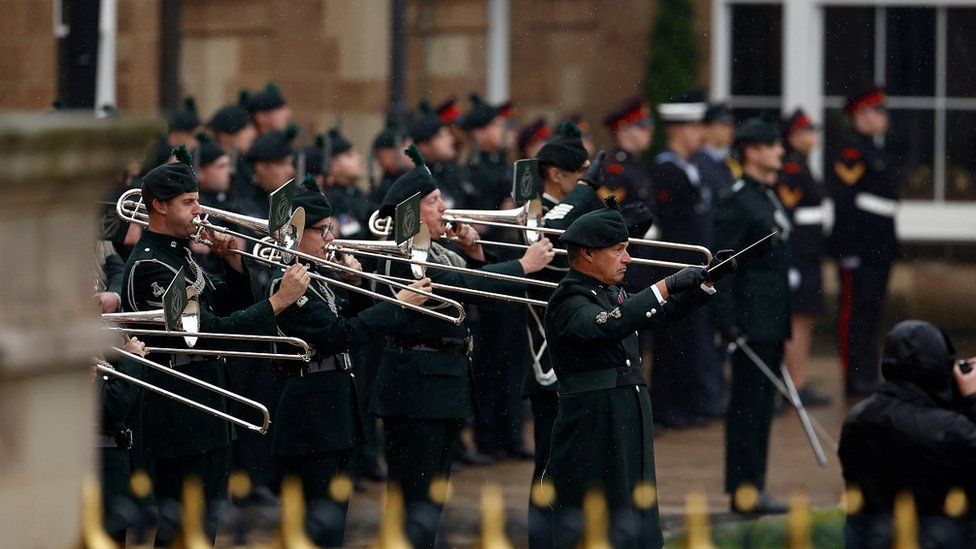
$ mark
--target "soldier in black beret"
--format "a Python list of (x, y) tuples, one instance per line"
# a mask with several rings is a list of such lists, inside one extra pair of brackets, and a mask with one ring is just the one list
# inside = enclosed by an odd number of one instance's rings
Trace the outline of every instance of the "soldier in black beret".
[[(703, 182), (697, 167), (690, 160), (703, 144), (704, 130), (702, 122), (707, 105), (703, 90), (695, 90), (671, 102), (658, 105), (658, 112), (665, 134), (665, 146), (652, 162), (651, 175), (653, 194), (653, 208), (658, 235), (662, 240), (710, 247), (715, 196), (711, 187)], [(652, 335), (653, 357), (651, 387), (651, 397), (655, 410), (655, 420), (663, 427), (679, 429), (707, 425), (706, 416), (722, 414), (724, 396), (723, 357), (713, 351), (713, 335), (706, 311), (696, 311), (665, 329), (654, 331)], [(644, 247), (638, 249), (646, 259), (652, 251), (655, 258), (684, 263), (696, 262), (697, 254), (680, 251), (654, 251)], [(659, 275), (661, 270), (638, 266), (626, 280), (640, 287)]]
[(826, 187), (834, 202), (834, 223), (828, 243), (838, 263), (840, 280), (839, 303), (838, 340), (841, 370), (845, 378), (846, 393), (851, 396), (864, 396), (872, 393), (878, 383), (878, 327), (884, 306), (892, 263), (899, 255), (899, 245), (896, 233), (895, 220), (899, 204), (899, 184), (889, 153), (877, 143), (888, 131), (889, 119), (885, 106), (886, 96), (884, 90), (871, 86), (849, 97), (845, 110), (853, 124), (853, 132), (827, 161)]
[[(411, 320), (388, 336), (369, 410), (384, 421), (385, 454), (390, 480), (402, 486), (406, 509), (406, 533), (413, 547), (428, 548), (434, 545), (444, 498), (432, 494), (432, 481), (448, 479), (453, 461), (453, 452), (465, 422), (473, 410), (470, 364), (471, 337), (466, 322), (458, 325), (417, 313), (407, 312)], [(442, 264), (467, 265), (493, 272), (519, 276), (538, 271), (553, 258), (552, 245), (546, 238), (534, 245), (518, 260), (487, 264), (484, 251), (475, 241), (478, 235), (470, 226), (462, 225), (456, 232), (448, 230), (443, 218), (445, 205), (421, 154), (415, 146), (407, 150), (416, 166), (399, 178), (384, 199), (379, 216), (391, 216), (397, 204), (418, 193), (421, 197), (420, 219), (429, 229), (432, 240), (428, 261)], [(426, 273), (434, 282), (513, 295), (524, 291), (524, 284), (429, 268)], [(410, 266), (402, 262), (380, 261), (377, 272), (400, 277), (412, 277)], [(441, 246), (438, 241), (444, 235), (459, 236), (459, 248), (465, 256)], [(485, 301), (468, 293), (450, 296), (467, 304)]]
[(404, 153), (408, 138), (400, 128), (395, 118), (389, 115), (383, 130), (374, 139), (372, 146), (373, 155), (382, 173), (380, 180), (374, 184), (370, 199), (372, 206), (377, 207), (398, 177), (409, 170), (411, 163)]
[[(759, 357), (774, 368), (782, 362), (784, 342), (790, 338), (790, 309), (788, 279), (792, 226), (774, 191), (783, 156), (779, 129), (774, 123), (752, 117), (736, 131), (734, 146), (743, 168), (743, 176), (719, 202), (716, 211), (713, 235), (715, 247), (741, 249), (774, 231), (779, 233), (770, 248), (721, 284), (712, 311), (715, 326), (726, 342), (734, 343), (743, 337)], [(726, 466), (725, 491), (732, 496), (732, 512), (752, 514), (786, 512), (786, 506), (765, 493), (769, 440), (774, 408), (774, 387), (740, 347), (731, 356), (732, 379), (726, 422)], [(736, 496), (753, 490), (759, 492), (758, 500)]]
[(330, 149), (330, 157), (326, 186), (322, 189), (334, 207), (337, 224), (337, 238), (348, 239), (367, 239), (371, 237), (368, 222), (373, 209), (366, 194), (361, 191), (357, 185), (365, 174), (365, 167), (362, 155), (336, 126), (328, 131), (328, 145)]
[(473, 207), (474, 188), (467, 180), (466, 174), (457, 163), (458, 153), (457, 145), (449, 127), (433, 112), (426, 101), (421, 101), (414, 119), (409, 128), (409, 135), (426, 160), (432, 175), (442, 193), (442, 198), (449, 208), (464, 208)]
[(246, 108), (249, 97), (247, 90), (240, 91), (238, 103), (227, 105), (218, 109), (207, 123), (207, 127), (213, 132), (217, 144), (231, 156), (233, 163), (244, 156), (257, 136), (257, 131)]
[(784, 162), (776, 187), (776, 192), (794, 228), (791, 240), (791, 264), (789, 274), (791, 297), (791, 338), (785, 345), (785, 361), (803, 404), (809, 407), (829, 404), (830, 399), (807, 383), (806, 367), (815, 319), (824, 312), (821, 274), (824, 249), (824, 221), (822, 203), (824, 192), (822, 183), (816, 179), (809, 167), (809, 156), (820, 144), (820, 130), (802, 109), (797, 109), (781, 122), (781, 127), (785, 149)]
[(187, 96), (183, 101), (182, 108), (171, 111), (167, 116), (167, 132), (165, 136), (160, 136), (153, 148), (149, 160), (149, 165), (145, 166), (146, 171), (164, 163), (170, 159), (172, 150), (182, 144), (189, 149), (196, 147), (195, 137), (200, 124), (200, 120), (197, 114), (195, 99)]
[[(275, 317), (302, 295), (308, 284), (306, 268), (297, 265), (290, 268), (280, 289), (268, 299), (253, 303), (247, 270), (239, 256), (230, 251), (235, 245), (232, 238), (213, 231), (204, 231), (204, 236), (214, 244), (213, 251), (227, 262), (224, 277), (220, 278), (206, 274), (193, 259), (188, 241), (197, 229), (192, 220), (201, 214), (198, 199), (198, 184), (189, 152), (182, 146), (173, 153), (179, 161), (156, 167), (143, 178), (142, 196), (148, 211), (148, 224), (125, 266), (123, 305), (125, 311), (143, 311), (160, 308), (163, 293), (181, 268), (199, 301), (200, 332), (276, 335)], [(226, 494), (232, 430), (226, 422), (163, 396), (148, 392), (142, 400), (141, 412), (145, 451), (154, 461), (154, 489), (160, 508), (160, 522), (155, 536), (157, 546), (168, 546), (177, 534), (180, 514), (179, 506), (184, 480), (190, 476), (197, 476), (202, 483), (207, 507), (206, 528), (212, 544), (216, 532), (217, 514)], [(170, 365), (187, 374), (216, 385), (226, 387), (227, 372), (224, 359), (193, 354), (193, 349), (187, 348), (185, 353), (173, 355), (149, 355), (149, 360)], [(146, 381), (226, 412), (225, 398), (200, 388), (193, 387), (160, 372), (148, 370)], [(146, 345), (163, 347), (184, 346), (182, 339), (146, 337)]]
[[(316, 546), (339, 547), (343, 545), (346, 513), (350, 494), (341, 488), (355, 450), (364, 443), (364, 423), (358, 403), (357, 386), (350, 353), (360, 347), (380, 339), (411, 320), (406, 310), (391, 303), (374, 301), (360, 293), (334, 290), (329, 284), (317, 280), (311, 282), (303, 297), (276, 317), (278, 328), (285, 335), (302, 338), (312, 346), (314, 353), (309, 364), (286, 361), (275, 362), (273, 370), (278, 397), (275, 419), (271, 433), (273, 453), (284, 474), (297, 476), (301, 480), (306, 502), (306, 525), (311, 540)], [(331, 258), (326, 247), (334, 240), (337, 221), (329, 201), (320, 193), (313, 176), (307, 176), (304, 187), (295, 191), (294, 205), (305, 210), (305, 231), (299, 247), (301, 252), (323, 259)], [(362, 285), (362, 279), (354, 274), (340, 273), (303, 261), (310, 271), (356, 285)], [(395, 296), (401, 302), (419, 305), (427, 300), (424, 295), (401, 289)], [(335, 260), (350, 268), (361, 270), (359, 262), (349, 253)], [(430, 279), (422, 279), (410, 285), (420, 290), (431, 292)], [(276, 291), (282, 279), (278, 278), (271, 283), (270, 292)]]
[(279, 87), (273, 82), (268, 82), (265, 88), (250, 95), (248, 99), (246, 108), (259, 135), (273, 130), (284, 131), (291, 122), (292, 118), (292, 112), (285, 100)]
[(245, 157), (254, 173), (249, 192), (240, 197), (240, 205), (241, 213), (264, 218), (268, 218), (268, 195), (295, 176), (293, 143), (292, 142), (297, 133), (297, 127), (291, 124), (285, 131), (271, 130), (259, 136), (253, 143)]
[(653, 451), (653, 417), (642, 370), (637, 330), (663, 327), (705, 303), (713, 291), (702, 267), (688, 267), (630, 296), (619, 286), (629, 265), (628, 227), (613, 198), (607, 198), (607, 207), (586, 213), (575, 220), (558, 240), (568, 248), (570, 269), (550, 298), (545, 317), (545, 329), (549, 343), (551, 363), (559, 382), (559, 411), (553, 427), (551, 452), (546, 476), (552, 479), (556, 494), (554, 547), (575, 547), (583, 529), (582, 507), (585, 490), (593, 488), (603, 491), (609, 509), (611, 544), (616, 547), (663, 547), (658, 509), (654, 498), (640, 495), (656, 488)]

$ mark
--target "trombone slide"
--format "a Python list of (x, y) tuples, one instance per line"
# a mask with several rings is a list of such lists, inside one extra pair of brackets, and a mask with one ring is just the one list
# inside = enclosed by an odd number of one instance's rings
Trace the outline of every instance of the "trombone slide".
[(257, 402), (169, 367), (162, 365), (113, 346), (112, 350), (127, 358), (148, 367), (158, 370), (236, 401), (259, 411), (263, 417), (262, 423), (258, 425), (236, 417), (225, 412), (198, 402), (119, 371), (103, 360), (99, 360), (96, 366), (97, 370), (103, 373), (117, 377), (148, 390), (178, 401), (189, 406), (242, 427), (266, 435), (270, 425), (270, 413), (266, 407)]

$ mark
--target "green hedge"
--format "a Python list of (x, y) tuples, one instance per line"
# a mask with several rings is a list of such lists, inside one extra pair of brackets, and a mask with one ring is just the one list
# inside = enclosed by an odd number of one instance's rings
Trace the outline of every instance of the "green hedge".
[[(787, 535), (787, 522), (785, 514), (760, 518), (756, 520), (722, 524), (713, 526), (710, 530), (713, 541), (718, 549), (726, 549), (752, 547), (757, 548), (779, 548), (786, 547)], [(813, 544), (817, 549), (826, 548), (844, 548), (843, 528), (845, 516), (842, 510), (837, 508), (816, 510), (812, 512), (811, 536)], [(683, 533), (669, 538), (664, 545), (668, 548), (679, 549), (684, 547), (685, 537)]]

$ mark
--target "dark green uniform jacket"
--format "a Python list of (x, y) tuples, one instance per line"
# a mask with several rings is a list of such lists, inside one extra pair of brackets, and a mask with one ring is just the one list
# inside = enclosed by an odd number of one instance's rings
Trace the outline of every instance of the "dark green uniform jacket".
[[(363, 426), (352, 371), (340, 369), (297, 375), (309, 365), (295, 361), (280, 361), (275, 364), (277, 383), (282, 384), (272, 431), (274, 455), (305, 455), (319, 452), (341, 450), (361, 445), (364, 441)], [(312, 364), (332, 360), (341, 365), (349, 364), (347, 352), (384, 336), (407, 321), (406, 311), (397, 305), (383, 302), (372, 305), (370, 298), (350, 291), (348, 300), (338, 295), (325, 283), (313, 279), (304, 297), (277, 316), (278, 327), (282, 334), (303, 339), (314, 349)], [(281, 279), (272, 282), (271, 293), (277, 289)]]
[[(123, 308), (127, 311), (142, 311), (160, 308), (162, 295), (179, 269), (183, 267), (189, 287), (195, 281), (202, 287), (199, 294), (200, 314), (200, 332), (276, 335), (273, 309), (267, 299), (252, 305), (248, 276), (228, 268), (225, 280), (208, 276), (188, 259), (188, 240), (175, 238), (146, 230), (127, 261), (123, 294)], [(142, 418), (146, 452), (156, 457), (172, 457), (198, 454), (228, 446), (232, 432), (227, 422), (155, 393), (147, 393), (143, 401)], [(226, 373), (224, 360), (193, 356), (193, 350), (188, 348), (189, 363), (184, 364), (187, 355), (150, 355), (148, 359), (165, 364), (175, 362), (177, 370), (219, 386), (225, 386)], [(147, 370), (146, 381), (222, 410), (226, 409), (225, 398), (155, 370)], [(145, 337), (147, 346), (186, 347), (182, 338)], [(220, 347), (221, 341), (198, 340), (196, 348)]]
[[(549, 471), (557, 493), (557, 546), (561, 546), (559, 531), (565, 528), (571, 539), (581, 525), (562, 523), (580, 509), (585, 489), (595, 485), (604, 490), (614, 523), (635, 521), (627, 527), (635, 536), (650, 537), (651, 546), (660, 545), (661, 536), (657, 508), (632, 511), (632, 491), (642, 480), (654, 484), (653, 421), (645, 380), (641, 369), (638, 330), (663, 327), (706, 302), (709, 296), (702, 289), (673, 297), (662, 304), (650, 288), (629, 296), (620, 287), (604, 284), (572, 268), (551, 297), (545, 320), (552, 362), (559, 380), (559, 412), (554, 425)], [(629, 540), (614, 540), (627, 546)], [(572, 544), (572, 539), (561, 540)]]
[[(457, 419), (469, 417), (472, 411), (469, 359), (463, 348), (470, 339), (466, 323), (457, 326), (446, 321), (411, 311), (406, 311), (410, 320), (393, 331), (384, 350), (380, 368), (371, 403), (370, 412), (381, 417), (394, 417), (418, 419)], [(523, 284), (429, 268), (426, 274), (433, 282), (519, 296), (526, 289)], [(485, 265), (481, 270), (524, 277), (521, 264), (516, 260)], [(434, 243), (429, 262), (463, 264), (460, 256)], [(401, 277), (412, 277), (408, 265), (402, 262), (381, 262), (379, 272)], [(476, 303), (486, 299), (471, 295), (437, 290), (436, 294), (467, 303)], [(455, 309), (435, 303), (432, 308), (453, 315)], [(437, 348), (450, 349), (443, 353)]]
[(747, 176), (743, 176), (720, 201), (716, 212), (714, 238), (715, 249), (729, 249), (740, 250), (774, 231), (780, 231), (769, 250), (761, 254), (749, 263), (740, 265), (738, 271), (722, 280), (713, 307), (713, 316), (718, 326), (735, 325), (753, 342), (778, 344), (790, 338), (790, 304), (787, 272), (790, 264), (790, 251), (788, 240), (792, 230), (785, 212), (772, 189)]

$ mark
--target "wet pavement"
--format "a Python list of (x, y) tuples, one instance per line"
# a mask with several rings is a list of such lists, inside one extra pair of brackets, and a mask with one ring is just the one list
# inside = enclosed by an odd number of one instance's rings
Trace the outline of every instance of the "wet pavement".
[[(682, 512), (685, 494), (692, 490), (705, 490), (713, 523), (728, 520), (728, 498), (723, 494), (724, 452), (723, 422), (714, 420), (707, 427), (659, 433), (654, 441), (657, 464), (658, 493), (665, 531), (679, 531), (683, 526)], [(452, 494), (445, 509), (442, 531), (448, 546), (455, 547), (473, 545), (478, 531), (480, 490), (485, 483), (498, 483), (504, 491), (509, 539), (517, 546), (526, 546), (526, 511), (533, 462), (509, 460), (485, 467), (463, 467), (452, 476)], [(767, 488), (772, 494), (785, 499), (796, 493), (805, 493), (814, 507), (837, 506), (843, 487), (839, 463), (827, 443), (828, 464), (823, 469), (818, 465), (797, 415), (792, 409), (785, 409), (774, 420)], [(840, 376), (836, 358), (824, 356), (812, 358), (809, 375), (815, 387), (833, 398), (832, 406), (810, 409), (811, 415), (819, 421), (835, 439), (839, 438), (840, 427), (848, 407), (841, 396)], [(366, 547), (372, 542), (380, 516), (381, 486), (371, 483), (366, 493), (355, 494), (350, 508), (347, 541), (352, 547)]]
[[(728, 497), (723, 494), (724, 452), (723, 422), (714, 419), (708, 426), (678, 431), (668, 430), (656, 435), (655, 448), (659, 498), (665, 534), (682, 531), (684, 523), (682, 514), (685, 494), (691, 491), (705, 491), (712, 524), (736, 519), (728, 514)], [(476, 544), (480, 521), (480, 490), (487, 483), (499, 484), (503, 491), (506, 510), (506, 528), (509, 539), (517, 547), (527, 546), (527, 526), (526, 511), (533, 465), (531, 461), (508, 460), (484, 467), (462, 467), (452, 476), (452, 491), (443, 515), (440, 543), (446, 547), (472, 547)], [(839, 464), (828, 442), (823, 443), (829, 462), (823, 468), (818, 465), (797, 415), (790, 407), (776, 415), (772, 433), (767, 491), (783, 500), (796, 493), (807, 494), (813, 507), (831, 507), (838, 505), (843, 487)], [(840, 377), (836, 356), (815, 356), (811, 361), (809, 376), (815, 388), (833, 398), (832, 405), (809, 410), (836, 440), (849, 405), (842, 397)], [(368, 547), (372, 545), (381, 519), (382, 484), (369, 483), (365, 492), (353, 494), (347, 522), (347, 547)], [(248, 537), (251, 542), (267, 537), (274, 527), (266, 521), (265, 536), (253, 531)], [(230, 546), (228, 535), (221, 533), (217, 546)], [(526, 425), (526, 439), (531, 441), (531, 422)]]

